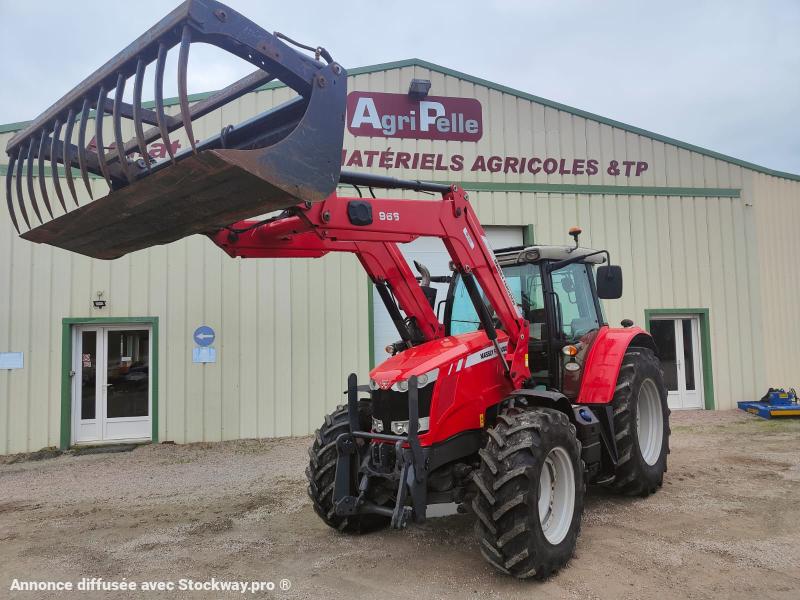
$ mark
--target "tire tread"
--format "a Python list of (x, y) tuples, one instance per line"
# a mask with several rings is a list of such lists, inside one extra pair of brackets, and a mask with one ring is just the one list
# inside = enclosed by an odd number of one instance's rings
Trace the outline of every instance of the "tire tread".
[[(663, 375), (658, 358), (651, 349), (635, 347), (629, 349), (625, 354), (620, 369), (614, 395), (612, 400), (614, 428), (617, 445), (618, 460), (613, 480), (602, 484), (617, 493), (630, 496), (646, 496), (655, 492), (663, 484), (663, 474), (666, 470), (666, 456), (669, 452), (669, 416), (670, 412), (666, 404), (666, 390), (663, 386)], [(640, 456), (633, 409), (634, 393), (637, 388), (637, 377), (641, 374), (649, 374), (656, 378), (662, 397), (662, 407), (664, 418), (664, 443), (666, 447), (663, 459), (656, 463), (657, 469), (648, 469)]]
[[(487, 445), (480, 451), (481, 465), (473, 476), (478, 492), (474, 497), (472, 507), (476, 516), (475, 529), (481, 552), (486, 561), (498, 570), (518, 578), (544, 579), (565, 565), (572, 555), (579, 532), (585, 486), (584, 466), (580, 458), (580, 445), (572, 425), (566, 415), (553, 409), (533, 407), (525, 410), (514, 408), (498, 415), (495, 426), (487, 431)], [(538, 540), (544, 539), (540, 529), (538, 511), (538, 470), (553, 445), (563, 446), (569, 453), (578, 476), (573, 524), (565, 539), (559, 545), (543, 547)]]

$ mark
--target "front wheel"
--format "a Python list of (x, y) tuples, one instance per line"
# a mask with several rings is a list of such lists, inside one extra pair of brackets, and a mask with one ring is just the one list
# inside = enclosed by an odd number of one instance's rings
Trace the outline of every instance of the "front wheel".
[(488, 443), (480, 452), (481, 465), (473, 480), (478, 490), (472, 505), (477, 518), (476, 533), (484, 558), (499, 570), (519, 578), (544, 579), (565, 565), (573, 554), (580, 526), (585, 488), (583, 463), (580, 457), (580, 443), (575, 436), (575, 428), (563, 413), (552, 409), (536, 408), (499, 415), (496, 426), (488, 431)]
[(605, 485), (622, 494), (637, 496), (646, 496), (656, 491), (663, 484), (663, 476), (667, 469), (667, 455), (669, 451), (669, 410), (667, 402), (667, 392), (658, 358), (651, 349), (632, 347), (626, 352), (622, 362), (612, 403), (618, 460), (614, 473), (614, 479)]

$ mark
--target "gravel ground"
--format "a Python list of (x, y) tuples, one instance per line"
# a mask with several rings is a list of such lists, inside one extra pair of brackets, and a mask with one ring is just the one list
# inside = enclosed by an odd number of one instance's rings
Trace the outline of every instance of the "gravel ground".
[[(544, 583), (518, 581), (496, 573), (483, 562), (472, 536), (472, 516), (447, 515), (401, 532), (386, 531), (362, 537), (343, 536), (328, 529), (314, 514), (305, 493), (304, 469), (309, 438), (253, 440), (208, 444), (143, 446), (129, 453), (65, 456), (38, 461), (1, 461), (0, 468), (0, 597), (45, 598), (55, 593), (9, 591), (14, 579), (80, 582), (81, 577), (101, 577), (108, 581), (226, 580), (292, 582), (289, 591), (277, 589), (266, 596), (290, 598), (732, 598), (799, 598), (800, 578), (800, 421), (766, 421), (738, 412), (675, 413), (669, 469), (663, 490), (649, 499), (626, 499), (590, 490), (575, 557), (565, 569)], [(195, 597), (198, 593), (63, 593), (58, 597)], [(210, 591), (199, 596), (216, 598), (235, 597), (233, 592)]]

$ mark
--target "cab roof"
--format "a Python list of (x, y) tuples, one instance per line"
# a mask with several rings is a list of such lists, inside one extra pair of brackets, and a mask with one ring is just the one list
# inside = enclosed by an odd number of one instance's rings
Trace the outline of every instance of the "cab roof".
[[(542, 260), (550, 260), (557, 261), (591, 254), (598, 251), (591, 248), (555, 245), (532, 245), (498, 249), (495, 252), (498, 262), (503, 265), (518, 263), (536, 262)], [(602, 254), (596, 254), (586, 258), (584, 262), (595, 264), (601, 264), (606, 262), (606, 256)]]

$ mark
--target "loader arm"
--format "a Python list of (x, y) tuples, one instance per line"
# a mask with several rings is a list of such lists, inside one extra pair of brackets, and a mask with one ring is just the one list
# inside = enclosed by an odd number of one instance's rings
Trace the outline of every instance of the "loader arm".
[[(378, 286), (386, 285), (396, 299), (400, 309), (414, 320), (419, 339), (414, 339), (410, 332), (403, 332), (403, 324), (397, 324), (402, 338), (409, 343), (425, 341), (444, 336), (444, 327), (438, 320), (396, 243), (369, 241), (338, 241), (319, 236), (314, 230), (295, 233), (302, 224), (298, 217), (288, 217), (281, 222), (281, 227), (261, 225), (257, 222), (245, 221), (235, 224), (232, 229), (256, 227), (238, 235), (226, 229), (211, 238), (232, 257), (255, 258), (319, 258), (331, 252), (347, 252), (355, 254), (374, 284)], [(281, 232), (288, 225), (292, 233)]]
[[(420, 237), (435, 237), (441, 239), (451, 258), (455, 269), (467, 278), (474, 277), (509, 340), (506, 353), (499, 353), (507, 368), (506, 372), (516, 388), (531, 376), (526, 363), (529, 330), (527, 321), (521, 317), (481, 226), (463, 190), (452, 185), (440, 200), (416, 200), (377, 198), (355, 198), (333, 195), (314, 205), (299, 204), (267, 222), (242, 221), (209, 236), (212, 240), (232, 257), (257, 258), (321, 257), (330, 252), (355, 253), (375, 285), (388, 284), (402, 311), (415, 322), (425, 341), (444, 337), (444, 328), (438, 321), (419, 284), (397, 246)], [(497, 341), (492, 322), (484, 324), (490, 340)]]

